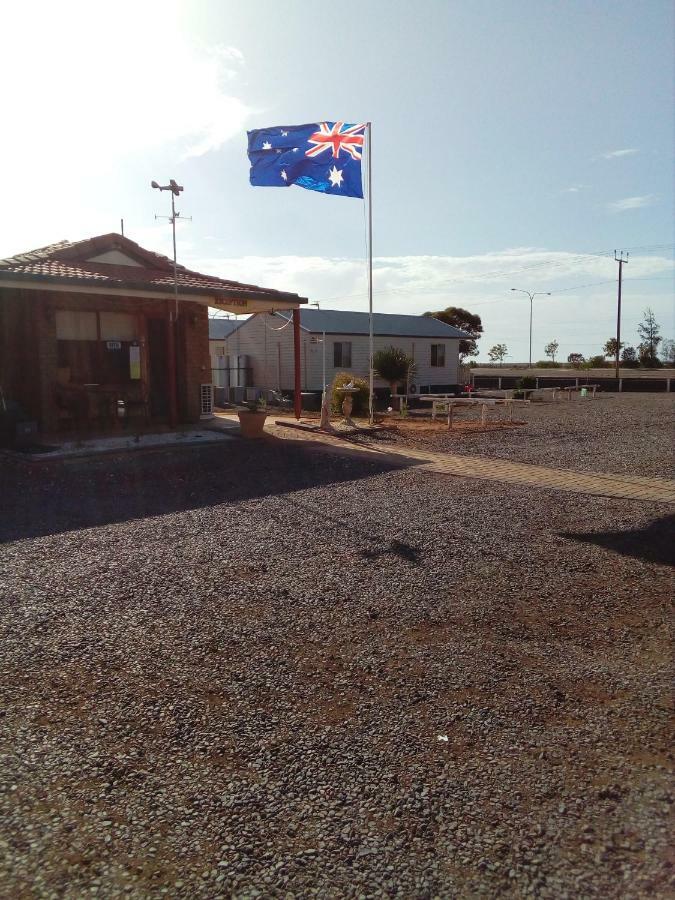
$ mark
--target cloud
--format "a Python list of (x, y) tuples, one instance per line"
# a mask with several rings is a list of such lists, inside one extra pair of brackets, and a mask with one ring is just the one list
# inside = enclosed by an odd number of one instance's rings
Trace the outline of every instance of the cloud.
[[(375, 257), (374, 264), (374, 306), (376, 312), (419, 314), (453, 305), (465, 307), (481, 315), (485, 331), (481, 344), (481, 358), (486, 360), (488, 349), (495, 343), (506, 343), (512, 360), (527, 360), (529, 303), (525, 294), (510, 293), (513, 287), (554, 294), (535, 298), (534, 327), (534, 356), (544, 358), (544, 345), (554, 338), (559, 339), (561, 360), (571, 352), (598, 353), (615, 328), (617, 267), (611, 250), (602, 255), (524, 247), (464, 257), (436, 256)], [(302, 257), (298, 256), (270, 257), (253, 256), (236, 258), (192, 255), (181, 260), (193, 268), (244, 282), (292, 291), (320, 302), (322, 308), (367, 311), (366, 265), (363, 258)], [(629, 270), (624, 274), (623, 325), (628, 342), (636, 342), (635, 327), (647, 302), (653, 307), (665, 334), (673, 329), (672, 280), (675, 275), (675, 261), (665, 255), (631, 255)]]
[(607, 152), (602, 154), (602, 158), (607, 159), (618, 158), (631, 155), (637, 154), (640, 150), (637, 148), (627, 148), (625, 149), (619, 149)]
[[(482, 304), (500, 303), (507, 299), (511, 286), (540, 291), (552, 291), (583, 283), (610, 280), (616, 277), (613, 252), (605, 255), (583, 254), (534, 248), (516, 248), (484, 254), (464, 257), (422, 256), (375, 257), (374, 262), (375, 293), (391, 312), (418, 312), (449, 305), (461, 305), (471, 299)], [(191, 256), (183, 261), (192, 268), (235, 280), (296, 292), (338, 308), (343, 302), (347, 308), (363, 307), (367, 304), (365, 260), (361, 259), (308, 256), (288, 256), (272, 257), (252, 256), (235, 258)], [(645, 278), (675, 272), (673, 261), (661, 256), (636, 256), (631, 262), (631, 276)]]
[(120, 0), (102, 27), (97, 5), (85, 0), (66, 0), (57, 4), (27, 2), (8, 6), (3, 23), (6, 31), (19, 37), (6, 43), (0, 56), (0, 85), (4, 85), (6, 107), (12, 109), (12, 130), (21, 140), (5, 141), (0, 149), (3, 171), (11, 171), (18, 180), (31, 171), (57, 171), (61, 177), (77, 177), (122, 164), (125, 160), (170, 146), (177, 157), (204, 155), (242, 131), (252, 111), (234, 89), (245, 62), (238, 48), (219, 45), (198, 46), (185, 36), (176, 0)]
[(647, 195), (628, 197), (620, 200), (608, 203), (607, 208), (614, 213), (623, 211), (651, 206), (657, 202), (657, 197), (652, 194)]
[(573, 185), (569, 187), (562, 190), (561, 193), (565, 194), (568, 193), (576, 193), (580, 192), (584, 185)]

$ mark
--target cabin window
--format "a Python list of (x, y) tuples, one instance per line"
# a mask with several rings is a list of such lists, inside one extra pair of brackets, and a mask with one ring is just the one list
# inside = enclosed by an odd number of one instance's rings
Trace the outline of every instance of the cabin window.
[(348, 368), (352, 366), (352, 346), (351, 342), (334, 342), (333, 347), (334, 348), (333, 355), (334, 357), (333, 364), (335, 368)]
[(445, 367), (445, 344), (431, 344), (431, 367)]

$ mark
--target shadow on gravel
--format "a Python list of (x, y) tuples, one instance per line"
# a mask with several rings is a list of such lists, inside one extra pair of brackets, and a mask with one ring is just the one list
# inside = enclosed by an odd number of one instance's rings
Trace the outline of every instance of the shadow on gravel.
[(356, 534), (366, 543), (373, 544), (373, 549), (360, 551), (360, 555), (366, 559), (375, 559), (385, 555), (393, 555), (406, 562), (416, 565), (420, 564), (421, 550), (413, 545), (394, 539), (389, 539), (387, 534), (381, 523), (368, 521), (362, 514), (359, 520), (361, 524), (366, 524), (364, 529), (355, 524), (353, 517), (345, 519), (329, 514), (322, 510), (318, 512), (310, 504), (294, 499), (288, 501), (290, 505), (301, 511), (302, 515), (308, 520), (314, 517), (324, 526), (330, 523), (337, 530), (344, 531), (351, 537)]
[(220, 445), (176, 451), (166, 450), (31, 466), (0, 463), (0, 543), (14, 541), (148, 517), (177, 513), (224, 503), (230, 504), (363, 478), (406, 467), (406, 463), (387, 459), (352, 457), (319, 451), (315, 443), (269, 439), (261, 442), (233, 441)]
[(396, 540), (392, 540), (388, 547), (384, 547), (380, 549), (362, 551), (361, 556), (367, 559), (374, 559), (388, 554), (396, 556), (404, 561), (409, 562), (415, 565), (420, 565), (420, 550), (412, 545)]
[(626, 531), (619, 531), (588, 533), (561, 533), (560, 537), (593, 544), (618, 553), (658, 564), (675, 566), (675, 515), (670, 515), (655, 520), (644, 528)]

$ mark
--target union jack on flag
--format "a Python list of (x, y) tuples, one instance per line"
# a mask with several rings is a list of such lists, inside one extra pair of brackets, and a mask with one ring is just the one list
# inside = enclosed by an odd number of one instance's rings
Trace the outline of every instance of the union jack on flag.
[(317, 192), (363, 198), (361, 163), (367, 125), (324, 121), (298, 126), (279, 126), (248, 131), (248, 155), (251, 162), (250, 183), (255, 186), (287, 187), (293, 184)]
[(308, 143), (315, 145), (304, 153), (306, 157), (314, 157), (327, 150), (332, 150), (332, 157), (339, 158), (340, 150), (343, 150), (356, 160), (360, 160), (365, 137), (366, 124), (349, 126), (341, 122), (333, 123), (331, 128), (330, 123), (324, 122), (319, 124), (319, 130), (310, 136)]

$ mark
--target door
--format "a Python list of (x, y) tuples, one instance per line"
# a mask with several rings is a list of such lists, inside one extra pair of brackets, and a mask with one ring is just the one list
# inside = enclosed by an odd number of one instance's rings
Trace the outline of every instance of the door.
[(150, 415), (154, 418), (167, 418), (169, 413), (169, 395), (167, 353), (167, 323), (165, 319), (159, 318), (148, 318), (147, 323), (149, 395), (150, 407)]

